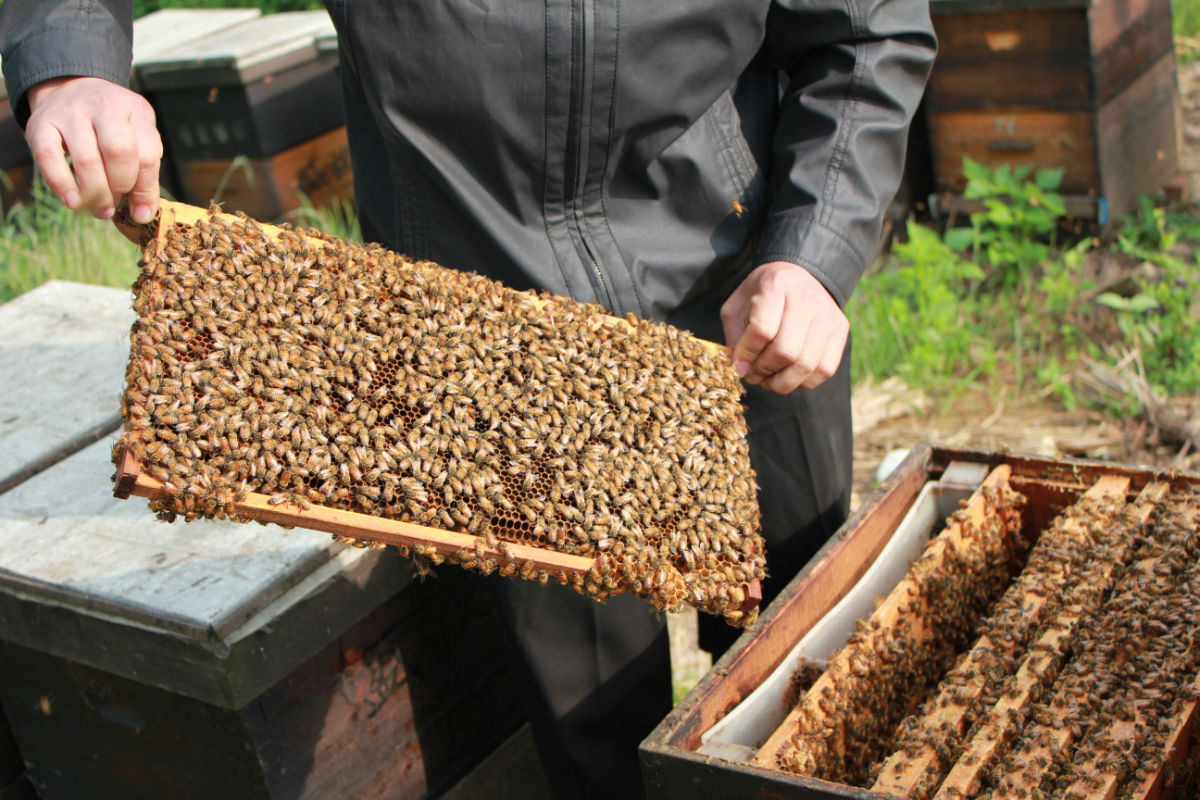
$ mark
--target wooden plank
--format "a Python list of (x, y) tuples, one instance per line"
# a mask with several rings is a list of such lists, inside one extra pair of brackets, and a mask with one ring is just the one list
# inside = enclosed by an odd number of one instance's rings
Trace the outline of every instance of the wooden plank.
[(1106, 102), (1164, 56), (1174, 51), (1170, 0), (1095, 0), (1088, 11), (1097, 100)]
[[(490, 559), (505, 564), (520, 565), (531, 561), (540, 569), (585, 576), (595, 567), (595, 559), (514, 543), (504, 543), (475, 549), (484, 541), (475, 535), (425, 527), (411, 523), (319, 506), (305, 508), (288, 501), (273, 503), (270, 496), (249, 492), (244, 500), (232, 504), (239, 515), (261, 522), (268, 522), (320, 531), (364, 542), (373, 542), (409, 548), (416, 552), (435, 553), (448, 558), (462, 551), (475, 552), (479, 560)], [(122, 491), (130, 485), (130, 493), (152, 499), (173, 497), (172, 493), (164, 489), (162, 482), (140, 471), (140, 467), (130, 450), (125, 450), (118, 476), (118, 489)]]
[[(1047, 675), (1058, 666), (1080, 620), (1093, 611), (1093, 604), (1099, 600), (1121, 562), (1121, 558), (1097, 563), (1097, 571), (1072, 587), (1063, 599), (1062, 609), (1038, 640), (1031, 645), (1008, 689), (984, 719), (977, 733), (964, 749), (963, 755), (950, 770), (935, 797), (942, 800), (970, 795), (982, 775), (1011, 745), (1010, 739), (1023, 723), (1028, 712), (1031, 700), (1041, 689)], [(1114, 476), (1105, 476), (1097, 484), (1099, 497), (1123, 504), (1128, 482)], [(1154, 506), (1147, 503), (1139, 507), (1137, 513), (1148, 515)]]
[[(0, 492), (7, 491), (32, 475), (116, 429), (121, 421), (118, 412), (124, 365), (128, 354), (129, 329), (134, 319), (128, 290), (53, 281), (0, 306), (0, 373), (6, 390), (0, 394), (0, 450), (5, 453), (4, 465), (0, 467)], [(131, 261), (136, 259), (136, 251), (130, 250)]]
[[(822, 730), (824, 720), (831, 718), (837, 721), (839, 730), (850, 723), (846, 718), (861, 711), (847, 707), (843, 701), (846, 689), (859, 681), (868, 680), (874, 649), (851, 641), (830, 660), (825, 671), (756, 754), (754, 764), (766, 767), (774, 767), (787, 744), (795, 743), (795, 761), (800, 765), (799, 774), (808, 774), (807, 764), (818, 760), (817, 753), (826, 738), (815, 733)], [(983, 525), (992, 504), (987, 495), (1006, 485), (1010, 470), (1002, 464), (993, 470), (944, 530), (930, 542), (917, 563), (938, 564), (952, 551), (972, 547), (966, 535), (967, 526), (978, 528)], [(920, 607), (925, 602), (918, 579), (911, 571), (879, 605), (871, 616), (871, 627), (879, 632), (899, 629), (897, 622), (904, 617), (903, 636), (913, 648), (932, 634), (922, 614), (914, 613), (914, 607)], [(828, 745), (840, 754), (845, 746), (839, 735)], [(868, 675), (863, 674), (861, 663), (866, 663)]]
[(949, 111), (929, 114), (930, 142), (938, 191), (959, 192), (966, 186), (961, 167), (965, 156), (993, 168), (1002, 165), (1027, 166), (1035, 170), (1062, 167), (1065, 171), (1061, 192), (1084, 195), (1100, 186), (1094, 113), (1084, 111), (1026, 111), (997, 109), (992, 111)]
[(732, 648), (700, 682), (690, 695), (695, 702), (677, 707), (658, 730), (668, 746), (691, 752), (700, 746), (701, 734), (761, 683), (764, 677), (776, 668), (798, 640), (812, 628), (864, 574), (897, 527), (929, 476), (930, 447), (916, 446), (888, 482), (879, 487), (872, 499), (855, 512), (838, 532), (780, 594), (752, 630), (760, 634), (743, 640), (745, 646)]
[(222, 86), (246, 85), (273, 73), (317, 59), (315, 36), (334, 30), (328, 12), (320, 10), (276, 13), (259, 17), (188, 42), (170, 52), (143, 60), (139, 72), (142, 85), (152, 91), (213, 85)]
[(1116, 218), (1135, 209), (1138, 193), (1153, 194), (1162, 190), (1163, 185), (1177, 174), (1180, 133), (1177, 120), (1178, 89), (1173, 53), (1169, 52), (1103, 106), (1097, 117), (1098, 146), (1097, 155), (1103, 195), (1107, 198), (1110, 215)]
[(108, 481), (110, 443), (97, 442), (0, 497), (0, 590), (35, 596), (89, 613), (111, 614), (121, 619), (205, 641), (215, 634), (226, 635), (332, 558), (340, 549), (323, 533), (203, 520), (186, 526), (159, 523), (147, 508), (113, 499)]
[[(1009, 638), (1002, 650), (986, 632), (976, 641), (967, 657), (943, 680), (941, 693), (927, 704), (928, 711), (917, 725), (918, 730), (943, 732), (945, 736), (936, 742), (927, 742), (922, 750), (914, 756), (900, 750), (886, 761), (872, 790), (909, 797), (931, 773), (948, 767), (939, 754), (940, 746), (950, 749), (957, 738), (963, 735), (970, 724), (969, 709), (989, 688), (982, 666), (998, 656), (1002, 659), (1012, 658), (1021, 642), (1019, 638)], [(1037, 588), (1050, 586), (1065, 590), (1071, 583), (1066, 565), (1055, 563), (1045, 574), (1031, 575), (1026, 568), (999, 602), (998, 607), (1016, 609), (1020, 616), (1013, 626), (1032, 632), (1040, 622), (1041, 612), (1050, 597)], [(1042, 540), (1057, 542), (1072, 539), (1087, 541), (1089, 520), (1070, 518), (1061, 525), (1042, 534)], [(1089, 502), (1123, 497), (1129, 483), (1127, 479), (1103, 478), (1083, 495)], [(1148, 499), (1160, 499), (1169, 489), (1165, 484), (1157, 484), (1151, 493), (1143, 495)]]
[(1093, 110), (1098, 106), (1092, 88), (1087, 16), (1081, 9), (1064, 9), (943, 15), (933, 18), (939, 47), (925, 100), (928, 113), (991, 109), (1060, 111)]

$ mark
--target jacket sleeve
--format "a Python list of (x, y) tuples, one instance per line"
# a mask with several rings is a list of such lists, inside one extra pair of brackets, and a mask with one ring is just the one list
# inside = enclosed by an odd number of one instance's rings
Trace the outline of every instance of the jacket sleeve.
[(780, 260), (798, 263), (819, 278), (840, 305), (844, 305), (878, 246), (884, 212), (898, 188), (902, 175), (908, 128), (923, 93), (936, 49), (927, 0), (776, 0), (768, 14), (765, 45), (767, 57), (786, 77), (773, 144), (771, 181), (773, 197), (757, 259), (758, 263)]
[(5, 80), (17, 119), (23, 126), (30, 115), (25, 93), (31, 86), (48, 79), (67, 76), (99, 77), (128, 87), (132, 50), (132, 0), (5, 0), (0, 5), (0, 51)]

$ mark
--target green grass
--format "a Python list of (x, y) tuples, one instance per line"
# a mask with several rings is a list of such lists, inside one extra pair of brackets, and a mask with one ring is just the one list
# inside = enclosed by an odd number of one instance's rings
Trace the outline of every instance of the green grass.
[[(55, 279), (118, 287), (130, 287), (138, 273), (139, 250), (110, 223), (68, 209), (60, 203), (39, 179), (35, 183), (31, 199), (5, 211), (0, 229), (0, 304)], [(288, 220), (298, 227), (312, 227), (344, 238), (360, 240), (361, 235), (352, 202), (340, 201), (318, 209), (304, 198), (302, 207), (288, 215)]]
[(6, 211), (0, 234), (0, 303), (5, 302), (50, 280), (57, 279), (120, 287), (131, 285), (137, 274), (138, 248), (130, 242), (110, 223), (67, 209), (40, 182), (34, 187), (33, 198)]

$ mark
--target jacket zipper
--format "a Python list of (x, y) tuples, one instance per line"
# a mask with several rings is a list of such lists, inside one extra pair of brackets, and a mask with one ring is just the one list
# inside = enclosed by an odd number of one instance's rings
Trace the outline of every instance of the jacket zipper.
[(567, 174), (572, 176), (572, 192), (567, 201), (569, 209), (568, 225), (573, 228), (600, 289), (600, 302), (613, 311), (617, 311), (613, 296), (594, 250), (590, 243), (582, 217), (581, 200), (584, 194), (587, 173), (581, 169), (585, 162), (584, 157), (588, 148), (587, 131), (583, 129), (582, 120), (586, 103), (590, 100), (585, 88), (591, 79), (589, 60), (591, 56), (591, 48), (587, 47), (586, 24), (589, 0), (580, 0), (579, 5), (577, 39), (579, 46), (574, 50), (579, 53), (579, 77), (571, 87), (572, 96), (571, 111), (568, 119), (567, 142), (574, 142), (574, 152), (569, 154), (567, 165)]

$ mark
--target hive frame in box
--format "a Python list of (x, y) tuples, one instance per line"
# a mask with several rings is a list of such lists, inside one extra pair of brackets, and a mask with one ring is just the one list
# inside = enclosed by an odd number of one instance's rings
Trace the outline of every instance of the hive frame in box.
[[(232, 505), (237, 514), (244, 518), (323, 531), (360, 542), (430, 549), (446, 559), (464, 551), (478, 552), (479, 538), (474, 534), (443, 530), (397, 520), (316, 505), (305, 508), (288, 500), (282, 502), (260, 493), (249, 492), (243, 500), (235, 501)], [(597, 567), (597, 558), (579, 556), (512, 542), (502, 542), (483, 547), (481, 556), (503, 564), (533, 564), (538, 569), (585, 577)], [(114, 495), (123, 499), (135, 494), (152, 500), (171, 496), (161, 481), (143, 471), (131, 448), (125, 447), (117, 456), (117, 469), (114, 479)], [(147, 242), (153, 239), (161, 246), (169, 229), (176, 224), (190, 225), (209, 217), (208, 210), (186, 204), (163, 200), (157, 223), (140, 227)], [(755, 580), (742, 587), (744, 599), (739, 610), (746, 613), (757, 606), (762, 598), (760, 581)], [(628, 326), (628, 321), (619, 318), (597, 315), (595, 326)], [(259, 223), (268, 236), (278, 235), (279, 228)], [(723, 346), (709, 342), (701, 342), (711, 348), (727, 351)], [(530, 293), (528, 300), (540, 307), (541, 301)]]
[(775, 670), (743, 701), (702, 735), (699, 753), (721, 757), (733, 761), (751, 762), (756, 751), (781, 724), (786, 713), (784, 698), (792, 676), (801, 661), (806, 659), (824, 667), (832, 653), (846, 643), (856, 620), (869, 616), (876, 602), (902, 580), (907, 569), (919, 555), (937, 528), (981, 483), (986, 474), (983, 465), (954, 461), (940, 480), (926, 483), (892, 536), (862, 578), (794, 647)]
[[(1163, 482), (1173, 490), (1200, 486), (1200, 475), (1184, 475), (1172, 471), (1091, 461), (1020, 455), (921, 443), (794, 579), (689, 694), (641, 744), (641, 761), (649, 798), (722, 798), (732, 796), (823, 798), (885, 798), (891, 795), (791, 774), (700, 752), (703, 734), (740, 703), (783, 661), (794, 644), (816, 625), (859, 580), (875, 560), (927, 482), (941, 477), (952, 461), (974, 462), (992, 468), (1006, 464), (1011, 470), (1010, 485), (1032, 499), (1024, 510), (1025, 526), (1042, 531), (1058, 513), (1106, 476), (1127, 480), (1126, 497), (1133, 497), (1155, 482)], [(1175, 766), (1188, 756), (1187, 743), (1199, 715), (1195, 698), (1174, 718), (1166, 751)], [(1138, 797), (1150, 797), (1161, 788), (1162, 771), (1147, 776), (1138, 790)]]

